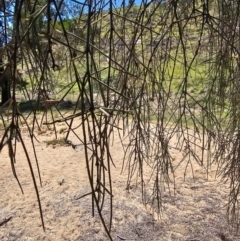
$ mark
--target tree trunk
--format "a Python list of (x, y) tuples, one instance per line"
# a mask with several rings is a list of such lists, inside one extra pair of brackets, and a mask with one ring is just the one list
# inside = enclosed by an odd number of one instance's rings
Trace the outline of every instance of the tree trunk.
[(0, 105), (2, 105), (6, 103), (11, 97), (10, 84), (10, 78), (9, 80), (10, 75), (7, 74), (6, 71), (4, 73), (4, 67), (2, 66), (3, 62), (0, 58), (0, 82), (1, 92), (2, 98), (1, 96), (1, 101)]
[(9, 77), (5, 75), (5, 77), (4, 75), (1, 79), (0, 77), (0, 84), (2, 95), (1, 101), (1, 105), (5, 104), (11, 97), (10, 86), (10, 82), (8, 78)]

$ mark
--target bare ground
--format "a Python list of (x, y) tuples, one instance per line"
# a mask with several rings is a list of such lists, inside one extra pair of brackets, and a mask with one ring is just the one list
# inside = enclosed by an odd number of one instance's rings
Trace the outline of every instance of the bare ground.
[[(4, 148), (0, 156), (0, 166), (1, 170), (0, 183), (0, 240), (5, 241), (26, 240), (66, 240), (103, 241), (108, 239), (101, 224), (97, 213), (92, 217), (90, 196), (78, 199), (82, 195), (88, 193), (90, 189), (86, 169), (83, 147), (79, 146), (75, 151), (71, 146), (52, 145), (48, 146), (44, 141), (54, 139), (54, 134), (52, 130), (47, 130), (42, 132), (37, 136), (40, 142), (36, 144), (43, 186), (41, 188), (37, 177), (38, 185), (43, 210), (46, 232), (42, 229), (37, 200), (27, 161), (22, 149), (18, 143), (16, 168), (18, 177), (22, 186), (24, 193), (23, 195), (12, 173), (7, 148)], [(226, 207), (229, 190), (228, 185), (215, 177), (214, 167), (206, 180), (206, 172), (197, 165), (193, 166), (195, 179), (190, 172), (184, 180), (183, 176), (185, 165), (180, 166), (175, 174), (175, 195), (166, 189), (163, 193), (163, 212), (160, 218), (152, 211), (149, 205), (142, 205), (141, 188), (133, 182), (131, 188), (127, 190), (126, 185), (127, 172), (121, 173), (123, 154), (117, 134), (114, 145), (111, 147), (116, 168), (112, 168), (114, 203), (112, 233), (113, 240), (129, 240), (159, 241), (233, 241), (240, 240), (240, 236), (229, 233), (226, 217)], [(30, 156), (33, 157), (30, 138), (23, 129), (23, 136)], [(173, 151), (172, 155), (177, 163), (183, 154), (178, 151)], [(104, 209), (105, 216), (109, 215), (108, 200)], [(32, 161), (34, 171), (37, 176), (36, 163)], [(147, 199), (151, 192), (150, 186), (146, 193)], [(71, 140), (76, 141), (73, 136), (69, 136)], [(59, 123), (58, 128), (65, 127)]]

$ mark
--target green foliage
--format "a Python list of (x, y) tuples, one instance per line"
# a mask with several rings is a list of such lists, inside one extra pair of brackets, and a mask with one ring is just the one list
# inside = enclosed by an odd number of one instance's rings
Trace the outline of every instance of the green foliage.
[(57, 145), (64, 146), (68, 146), (69, 145), (66, 140), (65, 138), (59, 138), (61, 139), (57, 139), (47, 140), (46, 142), (47, 146), (52, 145), (53, 146)]
[(63, 26), (66, 31), (67, 31), (73, 28), (73, 26), (74, 20), (72, 19), (66, 19), (61, 22), (57, 21), (55, 24), (55, 29), (60, 30), (62, 30)]

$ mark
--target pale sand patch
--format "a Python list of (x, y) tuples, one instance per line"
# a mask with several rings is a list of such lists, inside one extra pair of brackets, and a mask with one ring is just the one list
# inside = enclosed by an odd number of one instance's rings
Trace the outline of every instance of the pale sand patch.
[[(17, 161), (16, 165), (18, 177), (24, 190), (23, 196), (12, 173), (7, 148), (2, 151), (0, 158), (1, 175), (0, 180), (0, 222), (6, 218), (12, 217), (8, 222), (0, 227), (0, 240), (7, 241), (14, 240), (82, 240), (87, 241), (108, 240), (96, 213), (96, 217), (91, 217), (91, 200), (89, 196), (82, 199), (76, 198), (89, 192), (89, 186), (84, 156), (83, 147), (79, 146), (75, 151), (71, 146), (46, 146), (45, 140), (50, 140), (54, 138), (54, 132), (47, 130), (38, 136), (40, 143), (36, 142), (43, 187), (40, 187), (38, 177), (37, 179), (46, 228), (46, 233), (42, 230), (37, 201), (27, 162), (20, 145), (17, 152)], [(115, 133), (115, 141), (112, 147), (113, 158), (116, 168), (112, 168), (114, 203), (114, 208), (112, 234), (114, 240), (119, 240), (118, 236), (123, 237), (127, 240), (176, 241), (209, 241), (240, 240), (239, 236), (230, 236), (228, 231), (224, 205), (226, 204), (229, 190), (227, 184), (221, 183), (219, 179), (215, 179), (214, 167), (207, 181), (206, 174), (196, 163), (194, 167), (195, 182), (189, 173), (184, 180), (183, 175), (185, 168), (184, 164), (180, 166), (175, 174), (176, 182), (175, 196), (171, 196), (167, 190), (163, 194), (164, 213), (159, 221), (156, 216), (149, 208), (144, 206), (141, 201), (141, 188), (133, 184), (130, 189), (126, 191), (126, 183), (127, 173), (120, 174), (123, 157), (123, 153), (117, 133)], [(30, 139), (27, 133), (23, 133), (29, 155), (33, 157)], [(183, 154), (178, 151), (172, 151), (176, 163)], [(36, 165), (33, 159), (32, 163), (35, 174), (37, 174)], [(70, 138), (73, 142), (77, 142), (75, 137), (71, 134)], [(110, 214), (107, 205), (104, 209), (106, 214)], [(147, 190), (146, 197), (150, 196), (152, 190)], [(146, 170), (146, 174), (151, 174), (150, 170)], [(62, 124), (57, 128), (63, 128)]]

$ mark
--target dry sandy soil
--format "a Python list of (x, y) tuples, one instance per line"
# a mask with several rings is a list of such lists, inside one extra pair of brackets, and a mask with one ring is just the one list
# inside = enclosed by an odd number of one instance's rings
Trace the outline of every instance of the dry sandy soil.
[[(1, 171), (0, 180), (0, 241), (55, 240), (103, 241), (108, 239), (99, 220), (98, 215), (91, 217), (91, 200), (89, 196), (82, 199), (76, 198), (89, 192), (89, 187), (84, 156), (83, 147), (79, 146), (75, 151), (71, 146), (51, 145), (47, 146), (45, 141), (54, 138), (53, 131), (49, 130), (41, 133), (37, 137), (40, 142), (36, 144), (43, 186), (41, 188), (37, 179), (46, 229), (45, 233), (42, 228), (36, 196), (26, 158), (20, 145), (17, 150), (16, 170), (24, 192), (22, 193), (12, 173), (7, 148), (4, 148), (0, 156), (0, 167)], [(215, 178), (215, 171), (210, 172), (208, 180), (206, 178), (206, 174), (197, 164), (194, 166), (195, 182), (190, 174), (184, 179), (183, 175), (185, 166), (179, 167), (175, 174), (176, 179), (175, 196), (166, 191), (163, 194), (163, 213), (160, 220), (150, 208), (143, 205), (141, 197), (141, 188), (133, 184), (131, 190), (126, 190), (127, 172), (121, 173), (123, 153), (116, 133), (114, 145), (111, 147), (116, 168), (112, 168), (114, 204), (112, 234), (113, 240), (120, 240), (120, 236), (126, 240), (163, 241), (229, 241), (240, 240), (240, 236), (229, 234), (226, 216), (226, 206), (229, 190), (228, 185)], [(22, 134), (27, 146), (29, 155), (33, 158), (33, 152), (30, 139), (27, 133), (23, 131)], [(182, 157), (182, 153), (174, 150), (172, 154), (176, 161)], [(36, 175), (36, 163), (32, 161)], [(57, 128), (62, 129), (63, 125), (59, 124)], [(107, 205), (104, 212), (109, 213)], [(70, 140), (76, 141), (71, 135)], [(5, 219), (10, 220), (2, 224)]]

